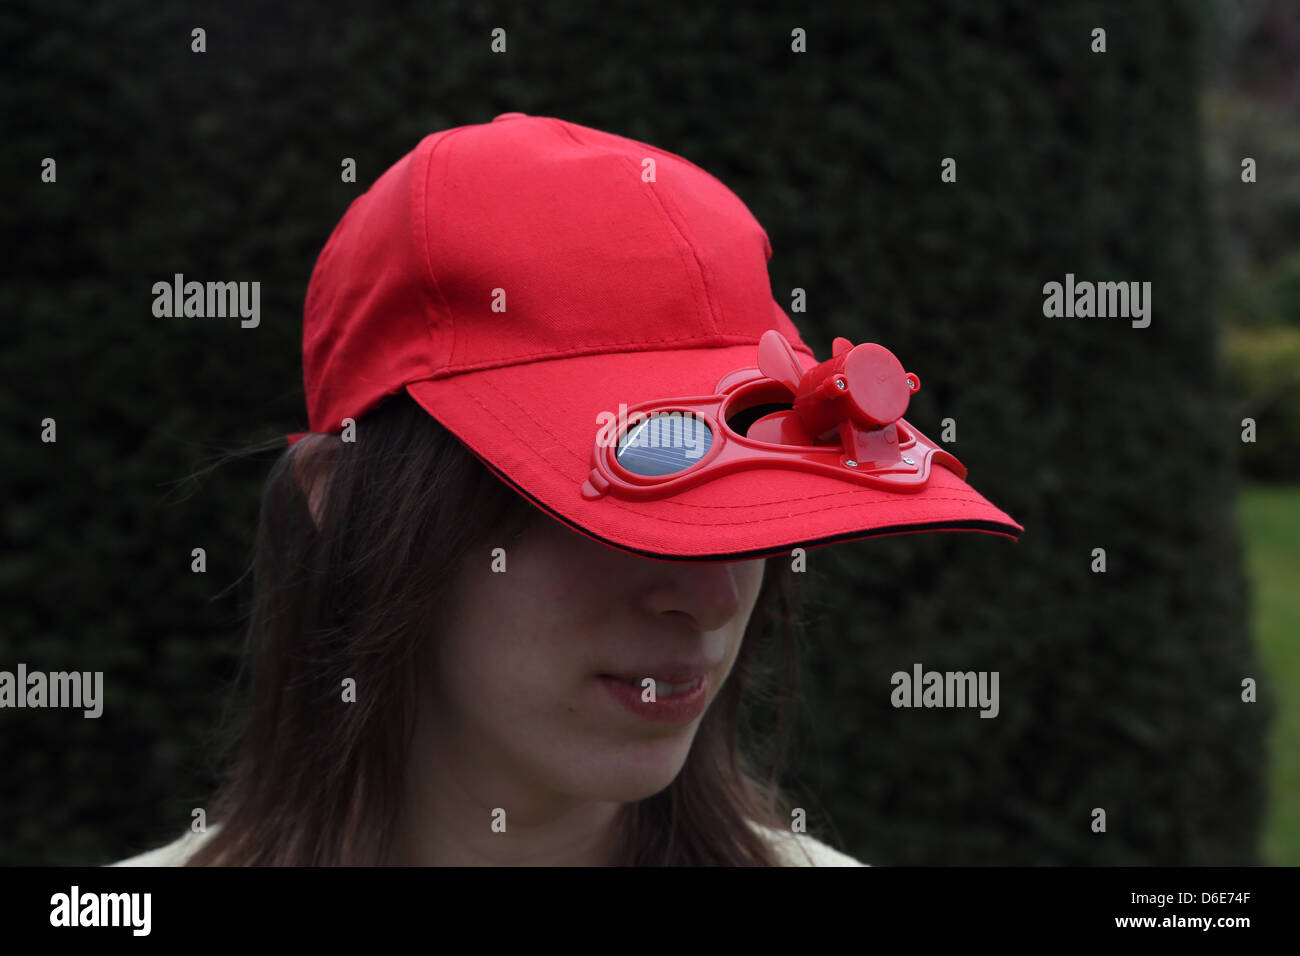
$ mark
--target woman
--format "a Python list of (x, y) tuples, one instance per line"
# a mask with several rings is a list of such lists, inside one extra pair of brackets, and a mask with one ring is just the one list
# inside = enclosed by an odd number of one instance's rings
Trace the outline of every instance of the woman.
[[(205, 829), (124, 864), (293, 864), (862, 865), (802, 831), (805, 814), (778, 788), (779, 760), (762, 776), (752, 747), (769, 703), (791, 701), (797, 615), (792, 549), (875, 535), (930, 530), (974, 530), (1014, 537), (1022, 528), (963, 482), (964, 468), (900, 417), (919, 382), (884, 348), (837, 339), (832, 358), (819, 364), (769, 290), (767, 236), (735, 194), (695, 165), (651, 146), (556, 119), (513, 113), (429, 136), (351, 205), (321, 254), (308, 289), (304, 320), (304, 380), (312, 432), (294, 435), (263, 491), (248, 651), (249, 702), (239, 747)], [(774, 728), (779, 759), (785, 712)]]

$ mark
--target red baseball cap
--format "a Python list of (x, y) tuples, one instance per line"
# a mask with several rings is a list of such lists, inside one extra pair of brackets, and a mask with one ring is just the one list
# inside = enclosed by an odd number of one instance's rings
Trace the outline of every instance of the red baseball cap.
[[(918, 380), (883, 346), (836, 339), (833, 356), (819, 362), (770, 291), (768, 236), (742, 201), (716, 178), (688, 161), (651, 145), (551, 117), (504, 113), (488, 123), (451, 128), (426, 137), (349, 206), (313, 269), (304, 309), (304, 382), (311, 432), (336, 433), (403, 389), (509, 485), (552, 516), (594, 539), (643, 556), (675, 560), (739, 560), (879, 535), (932, 531), (979, 531), (1015, 539), (1024, 528), (967, 484), (961, 463), (901, 418)], [(636, 425), (673, 412), (694, 415), (703, 443), (656, 452), (631, 452)]]

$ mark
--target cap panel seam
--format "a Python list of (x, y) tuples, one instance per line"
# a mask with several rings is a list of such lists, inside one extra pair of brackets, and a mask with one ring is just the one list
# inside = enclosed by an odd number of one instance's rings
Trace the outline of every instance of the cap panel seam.
[[(689, 253), (691, 263), (682, 262), (697, 278), (706, 300), (706, 314), (713, 332), (719, 334), (716, 297), (694, 245), (685, 233), (675, 217), (668, 210), (668, 200), (672, 197), (666, 192), (662, 198), (657, 189), (649, 188), (648, 193), (652, 205), (679, 240), (677, 251), (678, 257), (684, 259), (682, 245)], [(635, 176), (639, 179), (641, 172), (633, 161), (622, 153), (615, 153), (616, 157), (624, 164), (631, 167)], [(651, 184), (644, 184), (652, 187), (658, 184), (656, 171), (656, 182)], [(690, 263), (695, 267), (690, 270)]]
[[(655, 145), (623, 135), (600, 130), (595, 130), (609, 136), (620, 138), (663, 157), (684, 163), (711, 179), (718, 185), (724, 189), (735, 194), (752, 216), (752, 211), (740, 196), (730, 186), (708, 170), (694, 162), (687, 157), (670, 151)], [(566, 122), (555, 117), (539, 117), (539, 119), (547, 119), (554, 123), (558, 124), (580, 145), (586, 145), (572, 135), (571, 127), (580, 125)], [(587, 130), (591, 127), (581, 127)]]
[[(505, 361), (488, 360), (472, 366), (449, 367), (430, 377), (432, 379), (449, 377), (453, 375), (529, 363), (516, 360), (521, 359), (559, 359), (609, 353), (609, 346), (636, 345), (668, 345), (686, 343), (694, 343), (697, 348), (725, 348), (740, 345), (756, 345), (759, 340), (749, 336), (719, 334), (717, 335), (728, 340), (709, 345), (700, 343), (696, 336), (674, 339), (657, 339), (631, 340), (574, 346), (565, 352), (552, 349), (512, 355)], [(810, 348), (795, 345), (796, 350), (812, 356)], [(626, 352), (651, 351), (656, 349), (627, 349)]]
[[(668, 160), (683, 163), (714, 182), (719, 187), (734, 196), (758, 229), (764, 242), (765, 262), (770, 261), (773, 252), (769, 236), (743, 198), (730, 186), (708, 170), (686, 157), (642, 141), (612, 133), (605, 134), (615, 136)], [(578, 145), (596, 145), (584, 143), (573, 135), (570, 124), (553, 117), (538, 117), (548, 119), (559, 127)], [(680, 217), (680, 211), (674, 202), (674, 208)], [(693, 253), (695, 247), (688, 242)], [(703, 279), (707, 287), (707, 278)]]
[[(707, 318), (713, 333), (720, 334), (717, 318), (715, 297), (694, 246), (670, 213), (656, 190), (651, 189), (649, 205), (678, 240), (675, 244), (675, 251), (685, 270), (694, 275), (705, 298)], [(568, 125), (554, 118), (548, 118), (554, 126), (577, 145), (586, 149), (599, 149), (607, 152), (619, 162), (632, 171), (635, 180), (640, 181), (641, 171), (634, 161), (623, 152), (603, 144), (586, 142), (578, 138)], [(643, 145), (624, 137), (618, 137), (632, 143)], [(689, 261), (684, 253), (683, 246), (689, 254)]]
[[(416, 239), (430, 285), (426, 292), (426, 298), (436, 297), (426, 321), (434, 360), (432, 372), (436, 373), (442, 367), (450, 366), (454, 360), (456, 345), (456, 321), (450, 306), (441, 290), (432, 262), (432, 238), (430, 231), (429, 201), (431, 196), (430, 183), (433, 177), (435, 155), (440, 147), (456, 135), (470, 127), (460, 127), (446, 132), (435, 141), (428, 151), (422, 178), (413, 177), (413, 182), (421, 182), (422, 194), (417, 202), (413, 200), (414, 208), (419, 221)], [(442, 313), (446, 318), (446, 336), (448, 345), (445, 363), (438, 361), (438, 338), (432, 318), (438, 314), (437, 305), (440, 301), (442, 308)], [(444, 161), (439, 185), (443, 187), (439, 194), (439, 199), (446, 195), (445, 183), (448, 163)], [(439, 214), (445, 218), (445, 203), (439, 202)]]

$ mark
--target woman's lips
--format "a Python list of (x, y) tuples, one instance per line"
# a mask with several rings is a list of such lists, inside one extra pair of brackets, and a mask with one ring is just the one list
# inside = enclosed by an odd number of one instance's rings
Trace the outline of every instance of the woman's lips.
[(655, 681), (653, 685), (657, 696), (671, 696), (685, 692), (693, 688), (703, 675), (698, 675), (679, 682), (671, 682), (657, 678), (632, 678), (618, 677), (611, 675), (600, 675), (627, 683), (632, 686), (639, 688), (644, 688), (646, 679)]
[(647, 678), (653, 678), (658, 685), (667, 685), (692, 684), (701, 677), (711, 673), (718, 667), (717, 663), (700, 659), (666, 662), (641, 668), (625, 668), (617, 672), (612, 670), (598, 675), (599, 676), (640, 683)]
[[(698, 718), (707, 707), (710, 680), (707, 671), (692, 680), (670, 683), (657, 681), (652, 685), (643, 685), (645, 679), (625, 678), (601, 674), (598, 679), (609, 698), (628, 712), (644, 720), (655, 723), (674, 724), (688, 723)], [(654, 692), (651, 700), (646, 697), (652, 686)]]

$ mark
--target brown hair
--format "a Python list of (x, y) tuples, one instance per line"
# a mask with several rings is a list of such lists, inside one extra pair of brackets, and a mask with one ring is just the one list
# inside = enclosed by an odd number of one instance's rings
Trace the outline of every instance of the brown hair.
[[(534, 520), (552, 520), (497, 476), (403, 392), (364, 416), (356, 443), (314, 434), (287, 448), (273, 467), (263, 490), (253, 564), (253, 592), (241, 684), (246, 682), (246, 704), (232, 709), (227, 767), (209, 815), (219, 825), (186, 865), (312, 865), (384, 863), (398, 813), (418, 687), (417, 649), (467, 552), (491, 531), (520, 532)], [(701, 722), (684, 768), (665, 790), (623, 808), (616, 861), (626, 865), (781, 865), (771, 845), (752, 825), (789, 831), (789, 803), (779, 783), (798, 676), (799, 591), (786, 558), (768, 558), (762, 586), (733, 670)], [(339, 708), (342, 681), (354, 677), (358, 687), (392, 688)], [(756, 770), (758, 749), (768, 752), (766, 779)]]

